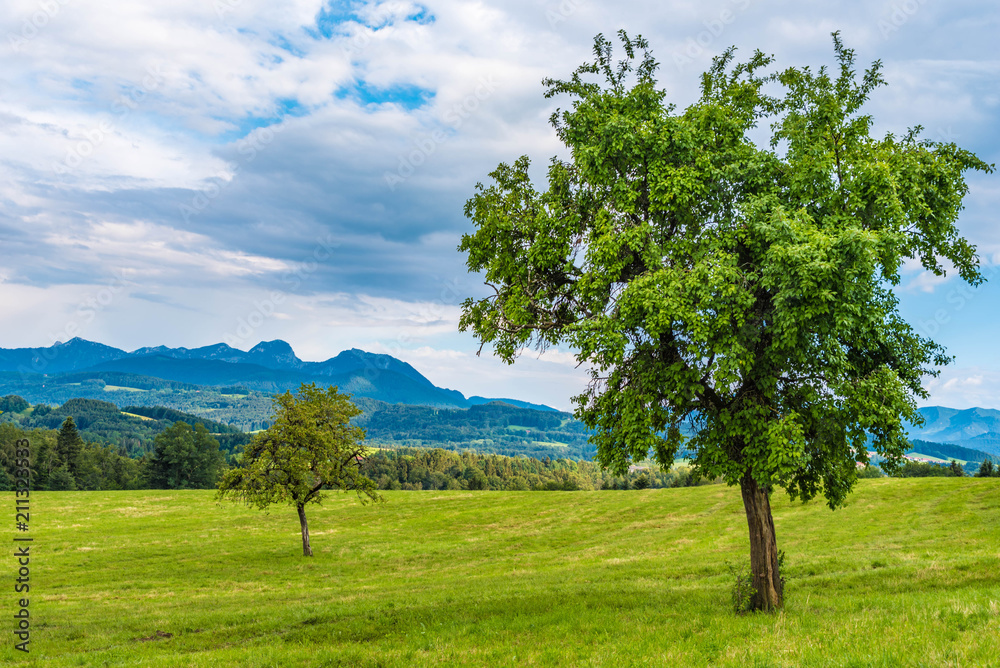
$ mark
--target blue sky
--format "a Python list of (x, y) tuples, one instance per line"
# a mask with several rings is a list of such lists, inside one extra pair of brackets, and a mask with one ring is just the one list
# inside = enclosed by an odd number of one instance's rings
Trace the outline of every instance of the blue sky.
[[(879, 133), (921, 124), (929, 138), (956, 142), (991, 163), (1000, 162), (1000, 62), (994, 54), (1000, 11), (995, 3), (922, 0), (830, 3), (741, 0), (597, 3), (591, 0), (480, 2), (324, 2), (309, 0), (185, 0), (133, 3), (86, 0), (8, 0), (0, 6), (0, 303), (0, 347), (40, 346), (77, 335), (130, 350), (146, 345), (199, 346), (224, 340), (245, 350), (261, 340), (286, 339), (304, 359), (323, 360), (351, 346), (398, 356), (438, 383), (470, 395), (510, 396), (566, 408), (587, 380), (568, 349), (526, 354), (511, 368), (476, 352), (477, 342), (456, 330), (461, 299), (482, 293), (481, 281), (467, 274), (456, 244), (471, 227), (461, 205), (497, 163), (528, 153), (538, 165), (564, 153), (546, 120), (558, 101), (543, 99), (541, 79), (564, 76), (589, 57), (594, 34), (625, 30), (647, 36), (661, 65), (660, 81), (680, 108), (695, 100), (699, 73), (727, 46), (773, 53), (779, 66), (831, 64), (830, 33), (837, 29), (864, 64), (881, 59), (889, 85), (876, 92), (869, 107)], [(909, 267), (899, 290), (903, 314), (957, 357), (938, 379), (928, 379), (932, 405), (1000, 407), (1000, 354), (991, 339), (1000, 326), (1000, 175), (973, 177), (960, 228), (978, 247), (990, 282), (977, 289)]]

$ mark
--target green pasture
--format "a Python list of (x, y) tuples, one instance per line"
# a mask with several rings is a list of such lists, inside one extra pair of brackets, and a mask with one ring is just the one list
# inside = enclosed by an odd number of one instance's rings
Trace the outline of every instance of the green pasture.
[(952, 458), (947, 459), (924, 454), (917, 452), (909, 452), (908, 455), (910, 456), (923, 458), (931, 462), (939, 464), (950, 464), (951, 461), (956, 461), (962, 466), (966, 465), (969, 461)]
[[(352, 496), (338, 495), (309, 510), (315, 558), (303, 559), (295, 510), (279, 506), (267, 514), (229, 503), (218, 505), (208, 491), (42, 492), (31, 495), (31, 653), (16, 652), (9, 632), (0, 651), (0, 663), (59, 666), (1000, 666), (1000, 479), (917, 478), (861, 480), (847, 507), (833, 512), (819, 501), (803, 505), (776, 494), (773, 508), (780, 547), (786, 551), (787, 605), (781, 614), (736, 616), (729, 610), (730, 564), (747, 564), (747, 532), (738, 490), (721, 485), (663, 490), (579, 492), (387, 492), (385, 504), (364, 507)], [(2, 602), (10, 626), (17, 596), (8, 585)], [(14, 557), (6, 556), (0, 566), (13, 581)]]

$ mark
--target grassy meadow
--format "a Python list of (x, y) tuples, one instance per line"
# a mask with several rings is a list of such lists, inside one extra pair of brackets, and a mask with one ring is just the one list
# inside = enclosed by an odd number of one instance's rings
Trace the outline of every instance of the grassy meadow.
[[(738, 490), (723, 486), (618, 492), (387, 492), (385, 504), (362, 507), (353, 496), (337, 495), (308, 510), (315, 558), (303, 559), (295, 510), (276, 506), (267, 514), (230, 503), (218, 505), (209, 491), (43, 492), (32, 494), (31, 654), (16, 652), (9, 632), (0, 651), (0, 663), (46, 666), (394, 666), (439, 665), (528, 666), (1000, 666), (1000, 479), (927, 478), (862, 480), (845, 508), (832, 512), (820, 501), (794, 504), (776, 493), (774, 507), (779, 546), (786, 551), (786, 608), (780, 614), (736, 616), (729, 609), (731, 577), (726, 564), (748, 564), (746, 525)], [(9, 585), (2, 601), (8, 627), (17, 597)], [(7, 555), (1, 566), (12, 580), (14, 558)]]

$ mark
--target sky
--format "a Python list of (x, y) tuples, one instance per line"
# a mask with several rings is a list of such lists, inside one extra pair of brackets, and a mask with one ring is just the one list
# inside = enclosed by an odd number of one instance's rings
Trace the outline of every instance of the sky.
[[(462, 300), (485, 295), (481, 277), (468, 273), (457, 244), (473, 227), (462, 206), (497, 164), (528, 154), (537, 166), (566, 153), (547, 120), (561, 100), (543, 98), (543, 77), (564, 78), (590, 57), (594, 36), (623, 30), (649, 39), (669, 101), (682, 108), (697, 99), (699, 76), (726, 47), (774, 54), (778, 67), (834, 64), (831, 32), (838, 30), (863, 66), (880, 59), (889, 85), (874, 92), (868, 108), (878, 135), (922, 124), (929, 139), (956, 142), (989, 163), (1000, 163), (1000, 62), (995, 55), (1000, 9), (996, 3), (931, 0), (769, 2), (764, 0), (609, 2), (566, 0), (328, 2), (317, 0), (3, 0), (0, 14), (0, 348), (45, 346), (77, 336), (128, 350), (157, 345), (196, 347), (223, 341), (245, 351), (261, 340), (286, 339), (303, 360), (324, 360), (349, 347), (391, 354), (412, 364), (436, 384), (472, 395), (519, 398), (568, 410), (588, 379), (568, 348), (526, 352), (510, 367), (457, 328)], [(948, 348), (956, 361), (928, 383), (930, 405), (1000, 408), (1000, 349), (992, 340), (1000, 328), (1000, 174), (972, 176), (959, 229), (978, 248), (988, 282), (977, 289), (908, 264), (898, 291), (904, 318)]]

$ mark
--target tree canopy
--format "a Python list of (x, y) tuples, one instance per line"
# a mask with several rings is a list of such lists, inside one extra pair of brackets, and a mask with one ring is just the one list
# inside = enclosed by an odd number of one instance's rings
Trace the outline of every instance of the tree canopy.
[(362, 412), (350, 400), (348, 395), (340, 394), (335, 386), (320, 390), (315, 384), (302, 384), (295, 395), (289, 392), (274, 397), (275, 417), (271, 427), (257, 435), (245, 449), (240, 466), (228, 471), (219, 484), (218, 498), (231, 498), (264, 510), (274, 503), (287, 503), (296, 507), (300, 519), (304, 556), (312, 556), (305, 510), (307, 503), (320, 503), (327, 488), (356, 492), (362, 501), (381, 499), (374, 482), (360, 472), (360, 467), (365, 451), (363, 446), (364, 430), (349, 423), (350, 419)]
[(83, 448), (84, 443), (79, 433), (75, 423), (73, 417), (69, 416), (63, 422), (58, 433), (56, 451), (61, 463), (67, 467), (67, 471), (72, 474), (76, 474), (79, 464), (80, 454)]
[[(756, 609), (781, 607), (782, 595), (769, 495), (777, 486), (803, 501), (822, 493), (832, 508), (842, 504), (857, 479), (856, 462), (867, 463), (873, 449), (891, 470), (907, 449), (904, 421), (921, 423), (914, 398), (927, 396), (920, 379), (948, 360), (941, 346), (915, 332), (899, 315), (895, 293), (903, 261), (914, 257), (930, 272), (943, 275), (947, 260), (969, 284), (982, 281), (974, 248), (955, 227), (967, 189), (965, 171), (994, 169), (956, 144), (922, 139), (919, 125), (900, 135), (871, 136), (873, 119), (860, 111), (872, 92), (884, 83), (879, 61), (857, 76), (854, 52), (833, 35), (836, 69), (791, 68), (769, 73), (774, 60), (758, 51), (741, 64), (729, 48), (701, 78), (701, 98), (680, 112), (655, 80), (657, 65), (645, 40), (621, 33), (626, 58), (615, 63), (610, 40), (597, 36), (593, 60), (577, 69), (568, 80), (545, 79), (546, 97), (569, 95), (573, 105), (552, 115), (551, 122), (572, 158), (550, 160), (544, 191), (532, 185), (528, 156), (498, 166), (488, 187), (479, 184), (464, 210), (478, 229), (460, 242), (470, 271), (482, 272), (494, 294), (464, 301), (460, 324), (511, 364), (524, 348), (568, 344), (591, 370), (591, 384), (577, 399), (577, 416), (591, 428), (599, 462), (619, 472), (651, 453), (663, 467), (669, 467), (683, 442), (680, 425), (690, 419), (698, 431), (684, 446), (695, 453), (694, 469), (741, 487), (750, 531)], [(770, 143), (758, 145), (762, 122), (770, 125)]]
[(151, 487), (167, 489), (209, 489), (215, 487), (217, 482), (225, 467), (225, 457), (221, 451), (219, 443), (200, 422), (192, 428), (187, 422), (177, 421), (154, 439), (154, 452), (149, 465), (149, 482)]

